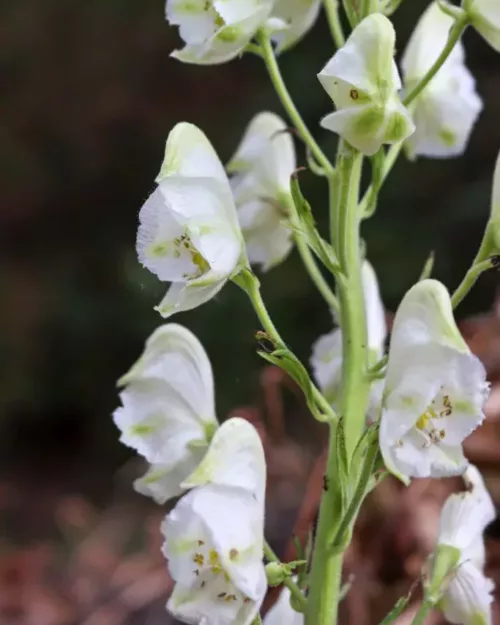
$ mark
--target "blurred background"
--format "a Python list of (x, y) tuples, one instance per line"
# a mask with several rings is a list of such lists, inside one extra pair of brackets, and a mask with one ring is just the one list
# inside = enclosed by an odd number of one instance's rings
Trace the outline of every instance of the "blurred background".
[[(168, 57), (179, 44), (176, 32), (165, 23), (163, 0), (4, 0), (0, 5), (0, 185), (0, 468), (0, 622), (22, 624), (166, 622), (162, 609), (168, 585), (158, 548), (157, 526), (162, 512), (131, 494), (131, 480), (137, 471), (130, 452), (120, 444), (110, 414), (118, 404), (116, 381), (138, 356), (148, 335), (162, 320), (153, 310), (167, 287), (138, 265), (134, 248), (138, 211), (154, 185), (168, 132), (181, 119), (201, 126), (225, 162), (230, 158), (250, 117), (264, 109), (282, 113), (260, 60), (251, 56), (217, 67), (186, 66)], [(388, 310), (394, 310), (403, 293), (416, 280), (431, 249), (437, 255), (434, 275), (454, 289), (478, 247), (489, 210), (493, 166), (500, 144), (500, 58), (471, 30), (464, 38), (469, 62), (485, 105), (465, 156), (449, 161), (400, 161), (382, 192), (376, 217), (365, 224), (363, 234)], [(296, 443), (311, 427), (302, 402), (274, 370), (266, 371), (255, 353), (254, 333), (259, 327), (241, 291), (230, 285), (204, 307), (175, 318), (199, 335), (214, 365), (219, 417), (241, 406), (252, 406), (266, 417), (278, 486), (271, 500), (270, 529), (278, 547), (284, 548), (321, 440), (321, 432), (312, 431), (305, 447)], [(332, 322), (294, 252), (288, 261), (262, 277), (264, 298), (281, 332), (297, 354), (307, 362), (314, 339), (331, 329)], [(334, 157), (335, 136), (319, 129), (318, 121), (332, 106), (315, 77), (333, 52), (323, 15), (311, 34), (279, 62), (294, 99), (327, 153)], [(457, 312), (465, 331), (495, 377), (500, 338), (494, 304), (498, 273), (486, 274)], [(131, 552), (125, 580), (146, 579), (134, 605), (112, 614), (97, 591)], [(325, 182), (305, 172), (301, 181), (319, 224), (327, 225)], [(407, 1), (394, 17), (400, 54), (421, 11), (428, 3)], [(471, 452), (489, 461), (491, 484), (500, 473), (500, 441), (494, 449)], [(100, 570), (92, 583), (80, 571)], [(97, 604), (109, 611), (100, 619)], [(300, 164), (304, 161), (303, 149), (297, 144)]]

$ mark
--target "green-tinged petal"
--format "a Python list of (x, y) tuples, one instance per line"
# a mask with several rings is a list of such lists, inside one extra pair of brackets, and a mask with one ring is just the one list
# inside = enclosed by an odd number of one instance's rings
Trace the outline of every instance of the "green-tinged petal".
[(211, 484), (222, 486), (237, 487), (246, 490), (260, 502), (264, 501), (266, 478), (266, 469), (264, 453), (261, 440), (254, 426), (244, 419), (235, 417), (224, 422), (214, 435), (207, 453), (202, 461), (193, 473), (184, 481), (183, 486), (189, 488)]
[(478, 32), (487, 42), (491, 46), (498, 52), (500, 52), (500, 4), (495, 0), (465, 0), (464, 4), (471, 20), (473, 26)]
[(155, 309), (160, 313), (163, 318), (168, 318), (176, 313), (191, 310), (207, 302), (215, 297), (221, 291), (229, 277), (213, 276), (213, 281), (203, 285), (193, 283), (188, 283), (174, 282), (169, 288), (165, 296), (160, 303)]
[(279, 53), (291, 47), (301, 40), (312, 27), (318, 18), (321, 6), (321, 0), (276, 0), (274, 6), (272, 15), (284, 21), (288, 27), (284, 30), (274, 35), (273, 39), (277, 44), (277, 52)]
[(478, 569), (470, 562), (463, 562), (458, 567), (447, 587), (443, 597), (439, 604), (448, 622), (460, 625), (491, 625), (492, 621), (491, 606), (493, 599), (492, 593), (495, 585)]

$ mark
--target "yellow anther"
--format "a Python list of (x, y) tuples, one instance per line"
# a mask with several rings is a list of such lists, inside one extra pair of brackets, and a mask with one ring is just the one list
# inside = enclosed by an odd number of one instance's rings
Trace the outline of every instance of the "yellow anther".
[(203, 554), (199, 553), (195, 553), (193, 557), (193, 562), (199, 566), (203, 566), (204, 562), (204, 558)]
[(216, 550), (212, 549), (209, 552), (209, 561), (210, 565), (216, 565), (220, 564), (219, 554), (218, 554)]

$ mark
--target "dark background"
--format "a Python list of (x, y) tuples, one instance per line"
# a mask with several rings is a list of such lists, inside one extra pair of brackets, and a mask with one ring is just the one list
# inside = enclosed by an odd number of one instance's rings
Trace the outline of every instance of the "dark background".
[[(35, 487), (57, 477), (62, 489), (77, 489), (105, 499), (115, 487), (114, 473), (131, 454), (120, 445), (110, 414), (118, 404), (116, 382), (140, 353), (145, 339), (163, 319), (153, 310), (167, 287), (139, 266), (134, 252), (138, 210), (153, 188), (169, 130), (181, 119), (200, 125), (226, 162), (251, 116), (265, 108), (282, 113), (259, 58), (250, 56), (218, 67), (187, 66), (169, 58), (169, 52), (179, 45), (176, 32), (165, 23), (163, 0), (4, 0), (0, 5), (0, 294), (0, 466), (3, 474)], [(378, 273), (385, 303), (392, 311), (419, 273), (430, 250), (436, 251), (435, 275), (452, 288), (457, 285), (476, 250), (488, 215), (494, 162), (500, 143), (500, 58), (471, 30), (465, 37), (469, 63), (486, 104), (465, 156), (449, 161), (422, 160), (398, 164), (383, 191), (376, 216), (363, 227), (369, 256)], [(258, 374), (263, 364), (255, 354), (253, 337), (258, 325), (242, 293), (230, 284), (215, 300), (190, 313), (174, 318), (200, 336), (214, 365), (218, 411), (221, 418), (235, 405), (259, 402)], [(332, 327), (329, 314), (309, 282), (295, 251), (287, 262), (262, 277), (264, 297), (280, 331), (299, 356), (308, 360), (312, 341)], [(336, 137), (319, 128), (318, 121), (333, 106), (315, 77), (333, 52), (323, 15), (313, 31), (295, 49), (281, 57), (282, 71), (297, 104), (327, 154), (334, 157)], [(483, 278), (458, 313), (460, 317), (491, 307), (498, 276), (493, 273)], [(425, 3), (408, 0), (394, 17), (400, 53)], [(320, 223), (326, 223), (327, 207), (325, 182), (304, 173), (302, 186)]]

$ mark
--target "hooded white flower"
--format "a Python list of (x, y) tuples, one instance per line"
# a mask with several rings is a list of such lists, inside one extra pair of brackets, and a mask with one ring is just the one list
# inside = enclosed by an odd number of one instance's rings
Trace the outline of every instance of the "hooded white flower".
[(174, 616), (185, 622), (202, 625), (250, 625), (258, 612), (267, 589), (267, 583), (263, 558), (263, 536), (265, 481), (266, 472), (263, 448), (259, 437), (254, 427), (242, 419), (234, 418), (224, 423), (215, 435), (203, 464), (186, 483), (196, 487), (184, 497), (167, 517), (162, 528), (165, 537), (164, 552), (168, 560), (169, 570), (176, 584), (167, 606)]
[(261, 264), (264, 271), (269, 269), (287, 256), (292, 247), (292, 232), (286, 222), (287, 216), (287, 202), (291, 201), (290, 178), (296, 167), (296, 161), (293, 141), (283, 120), (273, 113), (264, 112), (255, 116), (250, 123), (236, 152), (227, 167), (229, 173), (234, 174), (231, 181), (240, 224), (245, 241), (248, 257), (251, 263)]
[[(452, 157), (463, 153), (474, 125), (482, 109), (482, 102), (475, 89), (475, 80), (465, 64), (465, 52), (462, 43), (458, 42), (450, 55), (436, 75), (417, 98), (413, 110), (413, 117), (416, 127), (415, 133), (407, 139), (407, 150), (411, 158), (421, 155), (438, 158)], [(447, 41), (449, 31), (453, 24), (453, 18), (443, 12), (436, 2), (432, 2), (424, 13), (417, 25), (403, 56), (402, 63), (406, 90), (410, 91), (425, 75), (442, 51)]]
[[(311, 365), (316, 379), (321, 389), (331, 403), (336, 402), (340, 388), (342, 361), (342, 338), (341, 329), (339, 328), (319, 338), (313, 346), (313, 353), (311, 359)], [(383, 356), (385, 339), (387, 332), (384, 309), (380, 294), (377, 278), (372, 266), (368, 261), (364, 261), (362, 268), (363, 287), (366, 313), (368, 344), (370, 352), (370, 360), (374, 363)], [(380, 396), (381, 384), (374, 383), (372, 387), (373, 392), (370, 401), (370, 413), (374, 413), (380, 402)]]
[(457, 549), (460, 553), (456, 568), (449, 577), (448, 583), (444, 585), (444, 592), (439, 604), (447, 619), (452, 623), (466, 625), (489, 625), (491, 621), (490, 604), (492, 600), (493, 582), (485, 577), (482, 571), (485, 559), (484, 546), (482, 534), (487, 523), (492, 520), (491, 515), (494, 511), (493, 504), (484, 486), (481, 476), (475, 467), (468, 466), (466, 481), (471, 479), (475, 486), (472, 491), (451, 495), (446, 501), (441, 514), (439, 530), (438, 545), (446, 545)]
[(157, 180), (158, 186), (143, 206), (139, 215), (140, 223), (137, 239), (137, 250), (140, 262), (162, 281), (173, 282), (157, 309), (163, 317), (167, 317), (176, 312), (192, 309), (207, 301), (219, 292), (231, 275), (239, 270), (244, 247), (230, 186), (222, 164), (207, 138), (196, 126), (186, 123), (178, 123), (171, 132), (167, 140), (165, 158)]
[(384, 144), (392, 144), (406, 139), (415, 129), (408, 111), (402, 104), (397, 93), (401, 88), (401, 82), (394, 59), (395, 31), (390, 21), (383, 15), (374, 13), (364, 19), (354, 30), (345, 44), (332, 58), (318, 75), (320, 82), (335, 104), (337, 111), (324, 117), (321, 122), (322, 126), (338, 134), (356, 148), (367, 155), (372, 155)]
[(274, 35), (273, 39), (277, 44), (276, 50), (278, 53), (291, 47), (296, 43), (312, 28), (318, 17), (321, 6), (321, 0), (275, 0), (272, 13), (272, 17), (277, 18), (283, 21), (286, 27)]
[(267, 614), (263, 621), (263, 625), (304, 625), (304, 615), (294, 610), (290, 604), (290, 592), (288, 588), (284, 587), (281, 592), (277, 601)]
[(162, 503), (182, 492), (181, 483), (198, 465), (207, 450), (209, 441), (217, 426), (215, 414), (213, 375), (209, 360), (200, 342), (189, 330), (176, 324), (167, 324), (158, 328), (147, 341), (143, 354), (126, 375), (120, 379), (119, 384), (126, 387), (120, 394), (122, 406), (116, 410), (113, 416), (116, 425), (121, 431), (121, 442), (137, 450), (152, 466), (145, 476), (135, 482), (136, 489)]
[(241, 53), (259, 29), (264, 26), (272, 8), (272, 0), (166, 0), (166, 17), (170, 24), (179, 26), (179, 33), (186, 45), (183, 49), (174, 51), (172, 56), (184, 62), (205, 65), (223, 63), (233, 59)]
[(467, 347), (455, 323), (449, 294), (442, 284), (434, 280), (423, 280), (410, 289), (403, 299), (396, 314), (391, 338), (382, 407), (380, 430), (380, 446), (387, 468), (405, 482), (411, 477), (441, 477), (463, 473), (468, 465), (462, 450), (462, 441), (484, 420), (483, 407), (489, 391), (484, 367)]
[(463, 0), (463, 6), (468, 14), (473, 26), (486, 41), (490, 45), (498, 52), (500, 52), (500, 5), (497, 0)]

